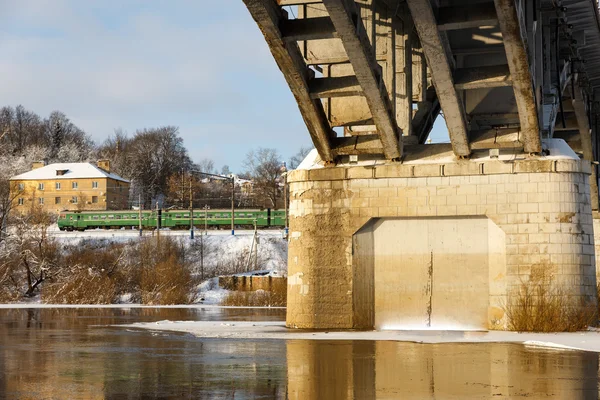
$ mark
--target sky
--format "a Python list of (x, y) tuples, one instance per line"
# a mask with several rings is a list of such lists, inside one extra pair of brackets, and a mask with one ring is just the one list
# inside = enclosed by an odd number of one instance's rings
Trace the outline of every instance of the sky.
[[(45, 118), (54, 110), (62, 111), (99, 144), (119, 128), (132, 135), (139, 129), (168, 125), (177, 126), (193, 161), (211, 158), (218, 169), (228, 164), (232, 171), (241, 172), (244, 157), (249, 150), (260, 147), (276, 148), (286, 161), (303, 146), (312, 146), (310, 138), (294, 99), (259, 30), (241, 0), (208, 1), (204, 0), (0, 0), (0, 105), (21, 105)], [(443, 141), (446, 134), (443, 120), (439, 118), (433, 135), (434, 141)]]

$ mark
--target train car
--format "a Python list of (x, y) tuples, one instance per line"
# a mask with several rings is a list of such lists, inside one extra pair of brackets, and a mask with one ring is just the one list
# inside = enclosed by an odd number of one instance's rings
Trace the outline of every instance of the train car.
[[(140, 212), (133, 210), (124, 210), (120, 211), (64, 211), (59, 214), (58, 223), (59, 230), (76, 231), (83, 231), (87, 229), (137, 229), (140, 225)], [(159, 210), (158, 215), (156, 210), (145, 210), (141, 212), (141, 225), (143, 229), (169, 228), (174, 229), (190, 229), (190, 210), (170, 210)], [(251, 228), (255, 225), (260, 228), (275, 227), (281, 227), (285, 226), (284, 211), (280, 210), (272, 210), (240, 209), (235, 211), (235, 218), (234, 222), (236, 228)], [(231, 226), (231, 210), (193, 210), (194, 226), (201, 228), (205, 226), (212, 228), (227, 228)]]

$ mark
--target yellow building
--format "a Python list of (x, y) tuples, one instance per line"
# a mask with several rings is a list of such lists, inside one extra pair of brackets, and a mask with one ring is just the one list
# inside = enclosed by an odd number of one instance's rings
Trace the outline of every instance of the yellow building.
[(15, 199), (14, 209), (19, 212), (25, 212), (37, 207), (47, 211), (54, 212), (65, 210), (105, 210), (128, 209), (128, 203), (130, 182), (110, 172), (110, 161), (102, 160), (96, 165), (89, 163), (57, 163), (44, 166), (44, 163), (33, 163), (31, 171), (15, 176), (11, 178), (11, 189), (14, 193)]

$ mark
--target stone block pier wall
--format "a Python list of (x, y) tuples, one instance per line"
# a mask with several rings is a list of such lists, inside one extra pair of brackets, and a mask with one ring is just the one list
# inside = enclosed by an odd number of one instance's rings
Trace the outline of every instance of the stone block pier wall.
[(509, 161), (489, 159), (441, 162), (411, 162), (363, 166), (342, 166), (292, 171), (288, 178), (290, 190), (290, 241), (289, 245), (287, 326), (297, 328), (383, 329), (407, 326), (445, 328), (504, 329), (506, 324), (503, 307), (510, 299), (511, 290), (530, 277), (533, 269), (546, 271), (573, 296), (591, 302), (596, 301), (596, 276), (592, 211), (590, 206), (589, 163), (576, 158), (523, 158)]

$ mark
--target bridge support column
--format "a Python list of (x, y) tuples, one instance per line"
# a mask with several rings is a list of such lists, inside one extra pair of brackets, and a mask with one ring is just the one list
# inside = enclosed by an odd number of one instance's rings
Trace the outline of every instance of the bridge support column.
[(590, 163), (578, 158), (562, 140), (547, 140), (551, 156), (532, 159), (522, 157), (494, 160), (476, 153), (472, 159), (456, 161), (448, 145), (430, 145), (402, 163), (361, 166), (343, 166), (292, 171), (288, 176), (290, 188), (290, 243), (289, 248), (287, 326), (295, 328), (342, 329), (407, 328), (507, 329), (505, 306), (515, 301), (519, 286), (537, 274), (547, 275), (569, 295), (571, 300), (594, 307), (596, 303), (596, 276), (592, 212), (590, 204)]

